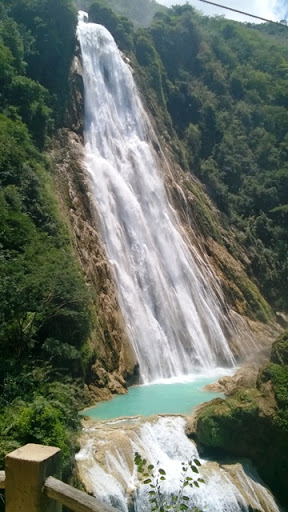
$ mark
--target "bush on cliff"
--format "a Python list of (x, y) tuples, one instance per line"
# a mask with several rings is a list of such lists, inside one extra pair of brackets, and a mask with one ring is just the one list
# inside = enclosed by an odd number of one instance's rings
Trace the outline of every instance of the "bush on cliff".
[[(4, 456), (10, 451), (28, 442), (58, 445), (62, 448), (64, 479), (71, 470), (71, 464), (76, 447), (75, 434), (79, 426), (76, 407), (83, 406), (83, 397), (85, 365), (82, 355), (90, 331), (89, 294), (75, 257), (67, 228), (59, 210), (49, 161), (43, 152), (55, 127), (61, 122), (67, 89), (67, 76), (75, 40), (76, 14), (70, 0), (8, 0), (0, 4), (0, 262), (0, 468), (4, 467)], [(0, 510), (3, 505), (0, 498)]]
[(288, 456), (287, 448), (288, 443), (288, 333), (287, 331), (273, 344), (271, 361), (260, 371), (257, 382), (257, 389), (241, 390), (233, 397), (229, 397), (226, 401), (218, 399), (203, 408), (198, 414), (196, 438), (198, 442), (208, 449), (219, 450), (232, 455), (251, 458), (265, 482), (269, 485), (277, 497), (287, 506), (288, 502), (287, 490)]

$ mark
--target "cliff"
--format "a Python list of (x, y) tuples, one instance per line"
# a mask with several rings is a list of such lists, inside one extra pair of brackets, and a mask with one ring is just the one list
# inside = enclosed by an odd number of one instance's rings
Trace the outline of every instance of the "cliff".
[[(227, 322), (225, 329), (236, 358), (240, 361), (270, 346), (281, 328), (275, 324), (273, 312), (256, 285), (247, 274), (246, 268), (249, 258), (228, 225), (224, 226), (221, 213), (207, 194), (199, 179), (187, 170), (185, 162), (185, 148), (176, 131), (169, 122), (169, 113), (160, 105), (154, 91), (143, 88), (145, 70), (131, 53), (132, 62), (143, 98), (150, 112), (152, 141), (170, 200), (179, 216), (182, 233), (192, 253), (197, 251), (207, 264), (207, 279), (213, 281), (212, 276), (216, 274), (220, 286), (216, 290)], [(109, 397), (111, 392), (123, 392), (127, 383), (137, 380), (137, 362), (128, 341), (122, 316), (117, 301), (113, 279), (104, 250), (99, 222), (91, 197), (91, 190), (83, 156), (83, 121), (84, 109), (81, 58), (78, 48), (70, 72), (70, 99), (65, 117), (66, 129), (59, 132), (52, 151), (59, 200), (72, 236), (74, 248), (83, 270), (87, 284), (92, 291), (95, 325), (89, 341), (96, 360), (88, 374), (86, 380), (94, 399)], [(109, 26), (115, 24), (116, 16), (103, 8), (93, 14), (101, 23), (103, 15)], [(164, 133), (159, 139), (156, 134), (160, 132)]]
[(227, 454), (239, 457), (249, 457), (253, 462), (264, 480), (283, 504), (287, 507), (287, 481), (288, 459), (287, 455), (288, 429), (287, 413), (288, 409), (287, 397), (288, 383), (288, 335), (286, 331), (273, 345), (270, 362), (261, 368), (254, 388), (238, 386), (226, 400), (217, 399), (203, 406), (198, 413), (194, 426), (188, 430), (188, 435), (195, 439), (206, 453)]

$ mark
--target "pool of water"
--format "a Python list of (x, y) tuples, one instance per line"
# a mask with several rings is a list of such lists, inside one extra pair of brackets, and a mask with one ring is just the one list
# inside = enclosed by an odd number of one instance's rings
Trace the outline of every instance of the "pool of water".
[(146, 417), (155, 414), (189, 414), (195, 406), (224, 395), (205, 391), (204, 392), (203, 387), (210, 383), (214, 382), (224, 375), (231, 375), (236, 371), (231, 369), (217, 369), (212, 372), (187, 376), (181, 381), (174, 379), (165, 380), (146, 385), (130, 387), (127, 394), (115, 396), (112, 400), (100, 403), (93, 407), (83, 410), (80, 414), (96, 419), (103, 420), (108, 420), (123, 417), (131, 417), (140, 415)]

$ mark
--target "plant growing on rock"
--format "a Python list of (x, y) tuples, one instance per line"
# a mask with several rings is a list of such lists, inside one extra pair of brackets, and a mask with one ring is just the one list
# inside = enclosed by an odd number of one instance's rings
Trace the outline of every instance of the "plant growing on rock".
[(182, 472), (180, 478), (180, 484), (178, 492), (175, 494), (173, 493), (168, 496), (164, 493), (162, 485), (166, 478), (166, 472), (163, 468), (157, 467), (152, 464), (148, 464), (146, 460), (137, 451), (135, 454), (134, 461), (143, 484), (149, 486), (149, 500), (151, 512), (162, 512), (173, 511), (178, 512), (188, 510), (192, 512), (201, 512), (197, 507), (193, 506), (189, 497), (185, 495), (185, 488), (193, 488), (194, 487), (199, 488), (199, 483), (205, 483), (204, 479), (200, 477), (192, 477), (193, 473), (198, 475), (199, 473), (198, 467), (202, 465), (197, 458), (187, 462), (182, 462)]

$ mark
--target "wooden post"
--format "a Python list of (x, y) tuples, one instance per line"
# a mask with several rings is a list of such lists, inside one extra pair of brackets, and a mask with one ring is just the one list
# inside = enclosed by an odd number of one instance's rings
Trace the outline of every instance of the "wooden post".
[(45, 446), (34, 444), (28, 444), (7, 455), (6, 460), (5, 472), (6, 476), (5, 487), (5, 497), (6, 505), (5, 512), (61, 512), (61, 506), (54, 501), (50, 499), (42, 493), (42, 487), (47, 477), (50, 476), (60, 477), (60, 448)]

